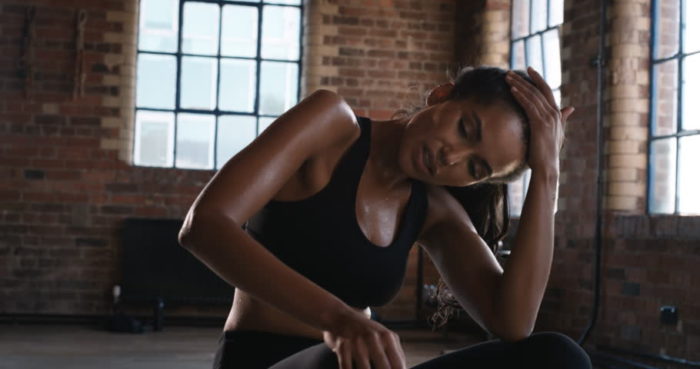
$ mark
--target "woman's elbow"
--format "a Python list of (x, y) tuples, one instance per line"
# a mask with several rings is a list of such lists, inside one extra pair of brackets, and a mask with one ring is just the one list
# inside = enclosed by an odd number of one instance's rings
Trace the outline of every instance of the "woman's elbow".
[(184, 220), (178, 234), (178, 242), (180, 246), (191, 251), (199, 244), (205, 241), (202, 239), (210, 235), (210, 228), (223, 221), (230, 222), (230, 220), (226, 219), (226, 216), (216, 212), (190, 210)]

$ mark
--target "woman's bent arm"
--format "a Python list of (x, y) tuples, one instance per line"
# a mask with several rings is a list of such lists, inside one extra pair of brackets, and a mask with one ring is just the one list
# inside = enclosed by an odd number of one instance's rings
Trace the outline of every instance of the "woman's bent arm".
[(369, 368), (370, 361), (378, 369), (390, 369), (405, 368), (405, 360), (396, 334), (377, 323), (366, 318), (364, 314), (351, 308), (335, 296), (287, 266), (240, 228), (246, 221), (272, 199), (311, 156), (335, 145), (345, 145), (360, 132), (349, 107), (335, 93), (323, 91), (315, 93), (281, 116), (255, 141), (226, 163), (202, 191), (188, 212), (179, 237), (180, 243), (228, 283), (322, 331), (325, 343), (336, 352), (341, 369), (350, 369), (355, 362), (360, 369)]
[(513, 90), (513, 94), (524, 109), (530, 122), (531, 138), (528, 162), (532, 172), (529, 186), (511, 254), (504, 269), (496, 305), (503, 313), (504, 324), (515, 329), (513, 339), (524, 338), (532, 332), (549, 277), (553, 255), (554, 243), (554, 214), (557, 198), (557, 188), (559, 176), (559, 154), (563, 140), (563, 124), (574, 109), (568, 107), (560, 112), (550, 88), (539, 74), (530, 68), (528, 72), (535, 86), (511, 71), (507, 79)]
[(317, 328), (327, 329), (332, 313), (345, 311), (348, 307), (335, 297), (288, 267), (241, 229), (242, 225), (266, 203), (270, 201), (309, 158), (330, 145), (338, 144), (354, 134), (356, 122), (351, 111), (340, 97), (329, 91), (317, 91), (280, 117), (255, 141), (227, 162), (205, 187), (191, 206), (180, 234), (180, 243), (223, 279), (232, 285), (257, 297)]
[(557, 180), (558, 175), (554, 174), (548, 176), (533, 172), (531, 178), (512, 250), (504, 268), (504, 272), (501, 278), (499, 292), (495, 302), (504, 326), (509, 327), (506, 331), (507, 337), (502, 338), (509, 340), (518, 340), (526, 337), (532, 332), (546, 287), (550, 272), (553, 255), (554, 219), (554, 209)]
[(200, 214), (192, 224), (192, 228), (181, 236), (181, 244), (189, 250), (219, 276), (230, 284), (292, 315), (296, 318), (320, 330), (329, 330), (335, 325), (336, 315), (349, 313), (349, 307), (336, 297), (287, 266), (250, 236), (234, 221), (221, 214)]
[(532, 332), (549, 277), (553, 255), (554, 223), (554, 212), (559, 171), (559, 151), (563, 137), (562, 124), (574, 109), (566, 108), (560, 113), (557, 109), (550, 89), (539, 76), (530, 72), (538, 87), (533, 86), (522, 79), (511, 84), (519, 89), (513, 93), (526, 110), (532, 129), (529, 163), (533, 171), (511, 254), (504, 268), (500, 266), (489, 248), (479, 236), (461, 206), (443, 190), (436, 190), (430, 206), (435, 221), (422, 235), (421, 242), (462, 307), (483, 327), (505, 340), (516, 341), (526, 337)]

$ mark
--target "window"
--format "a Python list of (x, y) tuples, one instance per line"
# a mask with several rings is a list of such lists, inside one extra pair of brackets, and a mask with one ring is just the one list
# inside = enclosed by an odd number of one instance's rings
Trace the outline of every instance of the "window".
[(700, 18), (700, 1), (693, 0), (689, 1), (680, 0), (664, 1), (655, 0), (653, 6), (652, 63), (650, 83), (651, 102), (650, 113), (648, 200), (648, 209), (650, 213), (663, 214), (700, 214), (700, 174), (697, 163), (692, 163), (700, 157), (700, 106), (697, 102), (697, 98), (700, 94), (700, 23), (689, 20)]
[(143, 166), (172, 167), (194, 169), (217, 169), (249, 143), (279, 115), (298, 102), (301, 47), (301, 0), (279, 0), (273, 1), (251, 0), (141, 0), (138, 44), (134, 149), (134, 164)]
[[(511, 11), (511, 26), (510, 65), (512, 69), (524, 69), (529, 65), (541, 73), (548, 84), (552, 87), (556, 101), (560, 104), (561, 70), (560, 45), (560, 26), (563, 22), (563, 0), (513, 0)], [(509, 201), (511, 215), (520, 216), (530, 176), (529, 169), (521, 179), (509, 184)]]

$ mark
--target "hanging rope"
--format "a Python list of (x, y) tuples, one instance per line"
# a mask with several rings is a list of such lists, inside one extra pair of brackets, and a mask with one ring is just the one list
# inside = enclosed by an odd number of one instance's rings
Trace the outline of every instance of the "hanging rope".
[(34, 50), (33, 45), (35, 38), (35, 17), (36, 11), (35, 7), (30, 7), (26, 9), (22, 39), (22, 49), (20, 59), (18, 63), (18, 73), (19, 77), (24, 79), (24, 92), (25, 98), (29, 98), (32, 85), (33, 85), (33, 78)]
[(87, 12), (83, 9), (78, 11), (76, 19), (76, 33), (75, 46), (76, 50), (75, 59), (74, 82), (73, 87), (73, 98), (74, 100), (84, 95), (85, 70), (84, 45), (84, 37), (85, 25), (87, 18)]

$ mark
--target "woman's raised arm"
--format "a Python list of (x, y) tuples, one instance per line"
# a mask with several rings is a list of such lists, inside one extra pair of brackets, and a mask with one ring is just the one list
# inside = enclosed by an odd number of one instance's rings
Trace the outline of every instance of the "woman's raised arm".
[(571, 106), (560, 111), (556, 103), (551, 89), (540, 75), (533, 68), (528, 68), (528, 73), (536, 85), (529, 83), (515, 73), (509, 72), (506, 79), (511, 86), (514, 96), (526, 112), (530, 125), (531, 133), (528, 162), (532, 171), (528, 189), (511, 253), (506, 265), (500, 287), (500, 292), (497, 304), (504, 313), (503, 319), (511, 320), (507, 324), (520, 327), (518, 335), (528, 335), (533, 330), (541, 302), (544, 295), (551, 268), (554, 245), (554, 216), (557, 198), (557, 191), (559, 175), (559, 155), (564, 137), (564, 124), (573, 110)]
[(468, 216), (457, 202), (444, 190), (436, 190), (431, 202), (431, 209), (435, 219), (422, 236), (421, 242), (462, 307), (483, 327), (505, 340), (516, 341), (525, 338), (532, 332), (548, 280), (553, 256), (554, 214), (559, 168), (559, 152), (563, 138), (563, 123), (573, 111), (572, 107), (558, 110), (550, 89), (539, 75), (531, 69), (530, 74), (537, 86), (534, 86), (512, 72), (508, 81), (514, 88), (513, 94), (527, 113), (531, 129), (531, 142), (528, 163), (533, 171), (511, 254), (504, 268), (499, 265), (486, 243), (479, 237)]

